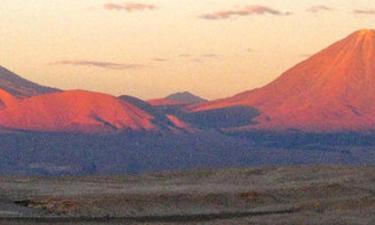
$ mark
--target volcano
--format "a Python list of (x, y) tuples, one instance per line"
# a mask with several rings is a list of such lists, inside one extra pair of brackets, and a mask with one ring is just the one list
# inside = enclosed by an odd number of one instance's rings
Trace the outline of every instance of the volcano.
[(375, 129), (375, 30), (360, 30), (337, 42), (287, 71), (274, 81), (261, 88), (241, 93), (232, 97), (201, 104), (190, 107), (191, 112), (205, 111), (236, 106), (244, 106), (257, 109), (260, 114), (255, 120), (253, 125), (246, 125), (235, 129), (246, 129), (277, 130), (279, 131), (293, 129), (312, 132), (370, 131)]
[(27, 80), (8, 70), (3, 67), (0, 66), (0, 89), (4, 90), (10, 94), (20, 97), (27, 97), (44, 94), (49, 93), (58, 92), (59, 90), (58, 89), (42, 86), (40, 85)]

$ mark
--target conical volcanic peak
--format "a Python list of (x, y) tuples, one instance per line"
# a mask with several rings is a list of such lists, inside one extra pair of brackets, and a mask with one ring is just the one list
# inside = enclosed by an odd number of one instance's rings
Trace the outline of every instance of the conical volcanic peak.
[(258, 125), (251, 127), (263, 129), (296, 129), (316, 131), (347, 130), (367, 130), (375, 128), (375, 81), (375, 30), (360, 30), (350, 35), (346, 38), (334, 44), (287, 71), (274, 81), (264, 87), (242, 93), (231, 98), (216, 101), (196, 106), (192, 111), (201, 111), (211, 109), (228, 107), (238, 105), (254, 107), (260, 111), (262, 115), (257, 118)]
[(352, 35), (359, 36), (374, 36), (375, 34), (375, 30), (373, 29), (361, 29), (363, 30), (359, 30), (353, 33)]

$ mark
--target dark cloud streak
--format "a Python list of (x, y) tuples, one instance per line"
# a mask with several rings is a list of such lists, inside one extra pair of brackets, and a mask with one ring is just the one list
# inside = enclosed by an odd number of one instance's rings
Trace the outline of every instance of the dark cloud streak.
[(207, 54), (202, 54), (201, 57), (206, 58), (219, 58), (220, 56), (216, 54), (212, 54), (211, 53)]
[(215, 20), (228, 19), (234, 17), (241, 17), (255, 15), (266, 15), (266, 14), (278, 16), (284, 16), (291, 15), (291, 13), (289, 12), (282, 12), (278, 10), (269, 7), (258, 5), (251, 5), (253, 6), (248, 6), (241, 9), (231, 10), (227, 10), (219, 11), (212, 13), (201, 15), (200, 18), (210, 20)]
[(307, 9), (306, 11), (312, 13), (317, 13), (327, 11), (333, 11), (334, 9), (328, 6), (324, 5), (316, 5), (314, 6), (313, 6)]
[(192, 56), (189, 54), (181, 54), (177, 56), (183, 58), (188, 58)]
[(166, 58), (152, 58), (153, 61), (160, 62), (165, 62), (169, 60)]
[(145, 65), (139, 64), (130, 64), (118, 63), (99, 61), (79, 60), (61, 60), (63, 61), (59, 61), (55, 62), (49, 64), (52, 65), (64, 65), (79, 66), (94, 67), (106, 69), (115, 70), (127, 70), (138, 69), (146, 67)]
[(375, 15), (375, 10), (373, 9), (364, 10), (360, 10), (356, 9), (358, 10), (353, 10), (353, 14), (362, 15)]
[(252, 53), (256, 52), (256, 50), (252, 48), (249, 48), (245, 50), (247, 51), (245, 52)]
[(130, 2), (129, 3), (125, 3), (121, 4), (117, 3), (108, 3), (103, 6), (105, 10), (112, 10), (121, 11), (123, 10), (128, 12), (139, 11), (152, 10), (156, 9), (156, 5), (138, 3)]

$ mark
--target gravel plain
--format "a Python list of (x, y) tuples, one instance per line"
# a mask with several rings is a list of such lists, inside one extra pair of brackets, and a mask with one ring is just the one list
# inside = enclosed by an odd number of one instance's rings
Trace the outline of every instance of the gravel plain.
[(375, 225), (375, 167), (316, 166), (296, 166), (294, 167), (273, 167), (213, 170), (151, 174), (135, 176), (89, 177), (0, 177), (0, 225), (49, 224), (105, 225), (126, 224), (183, 224), (202, 225), (211, 224), (224, 225), (228, 224), (291, 225), (336, 225)]

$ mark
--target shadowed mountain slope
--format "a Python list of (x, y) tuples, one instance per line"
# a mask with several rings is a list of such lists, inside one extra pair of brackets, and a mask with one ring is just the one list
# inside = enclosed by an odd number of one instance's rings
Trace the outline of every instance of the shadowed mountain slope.
[(2, 67), (0, 65), (0, 89), (2, 89), (8, 92), (13, 95), (22, 97), (26, 97), (38, 95), (42, 94), (55, 92), (59, 91), (58, 89), (42, 86), (35, 83), (29, 81)]

